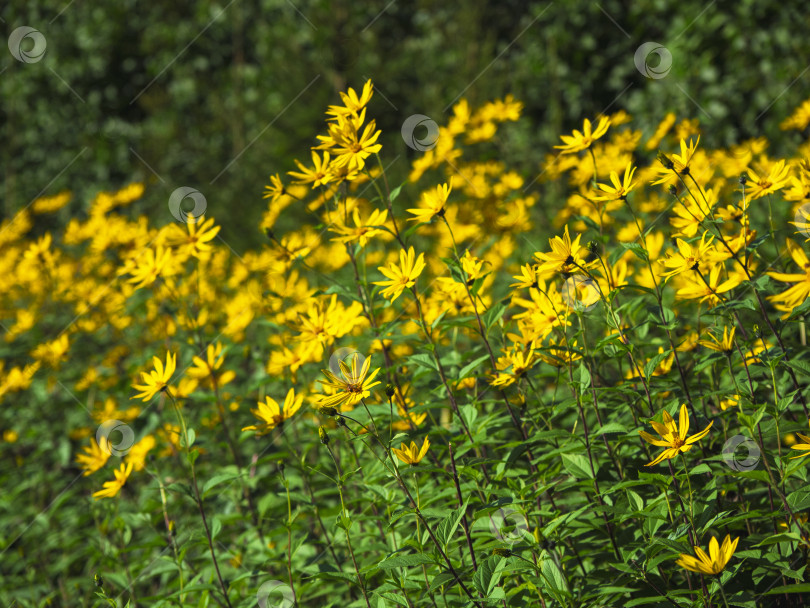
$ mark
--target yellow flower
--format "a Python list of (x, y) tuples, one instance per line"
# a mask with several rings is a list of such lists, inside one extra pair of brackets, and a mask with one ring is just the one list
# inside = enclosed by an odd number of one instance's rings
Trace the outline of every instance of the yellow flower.
[(734, 337), (736, 331), (736, 327), (732, 328), (730, 333), (728, 327), (724, 326), (722, 339), (718, 339), (715, 335), (710, 333), (707, 340), (699, 340), (699, 343), (709, 349), (728, 354), (733, 351)]
[(810, 293), (810, 260), (805, 252), (791, 240), (787, 240), (787, 247), (794, 261), (803, 272), (790, 274), (786, 273), (770, 272), (765, 273), (774, 279), (795, 284), (788, 289), (778, 294), (770, 296), (767, 299), (774, 303), (777, 310), (789, 311), (803, 303)]
[(639, 430), (639, 433), (645, 441), (654, 445), (668, 448), (652, 461), (644, 466), (652, 466), (665, 460), (673, 458), (680, 453), (689, 451), (694, 443), (703, 438), (708, 432), (712, 425), (713, 421), (702, 431), (692, 436), (687, 438), (687, 434), (689, 427), (689, 419), (686, 404), (681, 405), (678, 425), (667, 411), (663, 411), (664, 424), (651, 421), (652, 426), (662, 439), (657, 439), (649, 433)]
[(231, 370), (227, 370), (220, 374), (215, 373), (221, 368), (224, 363), (225, 358), (222, 352), (223, 347), (219, 341), (214, 344), (208, 344), (206, 351), (206, 359), (204, 360), (198, 356), (193, 357), (193, 367), (188, 369), (187, 375), (198, 380), (203, 380), (212, 379), (210, 383), (213, 384), (213, 379), (216, 375), (217, 386), (221, 387), (232, 381), (235, 377), (235, 373)]
[(334, 179), (330, 172), (330, 155), (328, 151), (324, 152), (323, 158), (320, 157), (317, 152), (313, 150), (311, 156), (313, 163), (313, 168), (309, 169), (296, 159), (294, 161), (299, 168), (300, 172), (291, 171), (287, 174), (296, 179), (293, 183), (300, 184), (306, 184), (311, 183), (313, 188), (326, 184)]
[(733, 542), (727, 534), (720, 547), (716, 537), (712, 537), (709, 546), (709, 554), (707, 555), (700, 547), (696, 546), (694, 548), (697, 558), (691, 556), (686, 554), (681, 554), (676, 564), (686, 569), (691, 571), (709, 575), (717, 575), (723, 570), (732, 556), (738, 544), (739, 536)]
[(102, 436), (100, 446), (93, 437), (91, 438), (90, 445), (82, 448), (86, 453), (76, 455), (76, 461), (84, 471), (84, 476), (88, 476), (94, 472), (102, 468), (106, 463), (110, 457), (110, 453), (106, 438)]
[(705, 231), (696, 247), (693, 247), (681, 238), (677, 238), (678, 252), (673, 254), (671, 253), (662, 261), (663, 265), (672, 269), (660, 275), (663, 277), (667, 277), (684, 272), (688, 270), (700, 270), (701, 264), (705, 264), (709, 259), (708, 252), (712, 249), (713, 235), (707, 242), (706, 237), (709, 231)]
[(374, 282), (375, 285), (385, 287), (381, 293), (386, 298), (390, 298), (392, 302), (396, 300), (406, 288), (411, 288), (425, 267), (424, 255), (422, 252), (416, 259), (414, 248), (410, 247), (408, 251), (400, 250), (400, 265), (398, 266), (394, 263), (390, 264), (389, 268), (381, 267), (377, 269), (390, 280)]
[(785, 160), (780, 160), (771, 166), (767, 175), (759, 175), (749, 168), (747, 172), (749, 177), (748, 187), (745, 192), (750, 194), (752, 201), (774, 192), (784, 187), (789, 181), (789, 175), (790, 167), (786, 165)]
[(791, 446), (791, 449), (799, 450), (805, 452), (798, 455), (790, 458), (793, 459), (802, 458), (810, 454), (810, 437), (799, 433), (796, 434), (802, 443), (797, 443)]
[(584, 120), (582, 132), (575, 129), (571, 135), (564, 135), (560, 136), (564, 144), (555, 146), (554, 147), (562, 150), (561, 154), (565, 154), (574, 153), (589, 148), (594, 141), (601, 138), (605, 134), (611, 123), (609, 118), (604, 116), (600, 119), (596, 129), (592, 130), (591, 120), (587, 119)]
[(622, 200), (626, 199), (628, 193), (635, 188), (638, 182), (631, 182), (636, 168), (632, 167), (632, 163), (628, 163), (622, 180), (620, 180), (616, 172), (611, 170), (610, 179), (613, 185), (597, 184), (598, 189), (608, 194), (595, 196), (593, 200), (602, 201), (607, 201)]
[(344, 105), (342, 106), (330, 106), (326, 114), (337, 117), (352, 114), (356, 114), (365, 107), (372, 97), (373, 91), (373, 85), (370, 78), (364, 85), (361, 95), (359, 97), (355, 90), (350, 87), (346, 93), (341, 92), (339, 93)]
[(396, 455), (399, 460), (408, 465), (417, 465), (425, 456), (430, 446), (429, 437), (425, 437), (422, 447), (418, 448), (416, 443), (412, 441), (408, 447), (405, 443), (401, 443), (401, 449), (392, 448), (392, 452)]
[(724, 411), (739, 404), (740, 398), (739, 394), (734, 394), (720, 401), (720, 408)]
[(220, 230), (220, 226), (215, 226), (213, 217), (206, 219), (189, 216), (186, 225), (186, 231), (176, 224), (172, 225), (171, 230), (167, 238), (170, 244), (177, 247), (182, 251), (193, 257), (200, 258), (206, 255), (212, 248), (210, 242), (216, 237)]
[(421, 223), (425, 223), (429, 222), (435, 217), (440, 217), (444, 216), (446, 203), (450, 193), (452, 191), (453, 179), (451, 178), (449, 183), (437, 185), (436, 188), (423, 192), (420, 201), (420, 207), (408, 209), (406, 210), (416, 217), (408, 218), (408, 221), (417, 221)]
[(132, 387), (142, 392), (130, 398), (143, 398), (142, 401), (148, 401), (156, 394), (167, 389), (172, 376), (176, 368), (176, 355), (173, 355), (167, 351), (166, 363), (165, 366), (157, 356), (153, 356), (154, 369), (147, 374), (146, 372), (140, 372), (144, 383), (143, 385), (133, 384)]
[(504, 357), (499, 357), (497, 364), (498, 374), (490, 383), (494, 386), (507, 386), (515, 382), (525, 374), (538, 360), (534, 348), (530, 348), (526, 351), (517, 348), (507, 352)]
[(260, 435), (265, 434), (280, 425), (286, 420), (292, 417), (300, 408), (303, 402), (303, 395), (296, 396), (294, 392), (294, 388), (290, 388), (286, 396), (283, 407), (280, 407), (278, 403), (271, 397), (267, 396), (264, 403), (258, 402), (258, 409), (251, 409), (251, 412), (258, 420), (263, 421), (259, 424), (245, 427), (241, 431), (255, 431)]
[(352, 211), (352, 220), (355, 226), (350, 226), (348, 222), (338, 221), (330, 230), (341, 235), (333, 238), (332, 240), (346, 243), (354, 241), (358, 241), (360, 247), (365, 247), (369, 239), (379, 234), (383, 234), (385, 230), (377, 226), (384, 226), (387, 220), (387, 210), (373, 210), (366, 220), (361, 219), (359, 210), (356, 206)]
[(69, 339), (67, 334), (64, 334), (50, 342), (45, 343), (38, 346), (31, 352), (31, 357), (54, 368), (58, 368), (60, 363), (67, 359), (67, 352), (69, 348)]
[(683, 139), (680, 140), (680, 154), (673, 154), (671, 160), (659, 152), (659, 159), (663, 159), (664, 165), (659, 171), (660, 177), (651, 183), (653, 185), (665, 183), (673, 178), (673, 171), (678, 174), (683, 175), (688, 175), (690, 171), (689, 165), (693, 158), (699, 144), (700, 136), (694, 142), (690, 139), (689, 144)]
[(159, 245), (154, 249), (148, 249), (138, 258), (129, 262), (125, 268), (125, 272), (132, 275), (127, 281), (134, 284), (136, 289), (152, 285), (158, 278), (170, 276), (176, 272), (176, 264), (171, 250)]
[(552, 275), (557, 272), (570, 273), (577, 268), (587, 267), (585, 256), (588, 252), (586, 248), (580, 245), (581, 234), (576, 237), (572, 243), (569, 234), (568, 228), (566, 224), (563, 237), (556, 236), (549, 240), (549, 244), (552, 250), (550, 253), (536, 252), (534, 255), (541, 263), (537, 270), (538, 275), (545, 277)]
[(511, 277), (518, 281), (510, 285), (510, 287), (527, 288), (538, 287), (538, 265), (528, 263), (521, 266), (519, 275), (515, 275)]
[(368, 374), (370, 366), (371, 358), (366, 359), (358, 371), (358, 364), (360, 356), (357, 352), (351, 356), (351, 364), (347, 364), (343, 359), (339, 361), (340, 377), (330, 370), (322, 370), (328, 381), (320, 381), (332, 394), (317, 396), (316, 406), (320, 408), (335, 407), (341, 406), (348, 410), (361, 400), (370, 395), (370, 388), (380, 384), (380, 381), (372, 382), (381, 369), (377, 368)]
[(144, 469), (148, 452), (155, 447), (156, 441), (153, 435), (146, 435), (130, 449), (125, 458), (125, 463), (131, 463), (134, 471), (140, 471)]
[(128, 464), (121, 463), (120, 468), (114, 471), (115, 480), (104, 482), (103, 489), (94, 493), (93, 496), (96, 500), (107, 497), (110, 498), (115, 497), (119, 492), (126, 482), (133, 469), (133, 462), (126, 463)]

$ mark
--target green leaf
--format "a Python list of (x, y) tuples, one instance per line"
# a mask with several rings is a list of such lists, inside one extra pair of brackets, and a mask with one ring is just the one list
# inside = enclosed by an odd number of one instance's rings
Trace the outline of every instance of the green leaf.
[(470, 373), (472, 371), (485, 361), (489, 359), (489, 355), (486, 354), (474, 360), (461, 369), (458, 376), (459, 380), (466, 378)]
[(784, 360), (783, 363), (801, 374), (805, 375), (810, 376), (810, 364), (804, 361), (796, 360), (788, 361)]
[(625, 434), (628, 432), (625, 426), (615, 422), (611, 422), (604, 425), (595, 431), (595, 434), (599, 435), (611, 433), (618, 433)]
[(555, 595), (561, 593), (568, 593), (568, 587), (562, 572), (554, 560), (547, 554), (541, 565), (541, 570), (544, 582)]
[(431, 555), (422, 553), (423, 554), (401, 555), (395, 556), (384, 560), (377, 565), (379, 569), (385, 570), (402, 567), (411, 567), (426, 564), (432, 564), (436, 563), (434, 558)]
[(644, 369), (646, 378), (652, 378), (653, 373), (661, 362), (668, 357), (671, 351), (669, 349), (657, 354), (647, 362)]
[(562, 459), (563, 465), (567, 472), (578, 479), (592, 479), (595, 477), (591, 472), (589, 461), (585, 456), (578, 454), (562, 454)]
[(490, 596), (492, 591), (497, 585), (500, 580), (502, 572), (507, 562), (506, 558), (498, 556), (488, 557), (483, 563), (481, 563), (473, 578), (474, 585), (478, 591), (486, 597)]
[(432, 355), (427, 354), (423, 353), (420, 353), (409, 356), (406, 361), (409, 365), (413, 364), (433, 370), (438, 372), (438, 368)]
[(222, 524), (221, 520), (219, 516), (214, 516), (214, 517), (211, 523), (211, 539), (214, 540), (222, 529)]
[(435, 533), (438, 539), (443, 546), (447, 545), (455, 532), (465, 513), (469, 502), (469, 497), (462, 506), (448, 514), (445, 518), (435, 529)]
[(789, 594), (794, 593), (810, 593), (810, 583), (802, 583), (798, 584), (794, 584), (776, 587), (771, 589), (764, 594), (766, 595), (775, 595), (787, 593)]
[(391, 190), (389, 197), (390, 202), (394, 202), (396, 200), (400, 193), (403, 187), (407, 182), (403, 182), (403, 183)]
[(579, 368), (579, 382), (581, 390), (584, 391), (588, 389), (591, 385), (591, 377), (590, 373), (583, 363), (580, 363)]
[(239, 477), (239, 474), (231, 473), (225, 473), (216, 475), (207, 481), (204, 486), (202, 492), (202, 496), (205, 497), (211, 489), (218, 485), (227, 481), (230, 481)]
[(457, 578), (448, 572), (441, 572), (435, 576), (431, 582), (430, 587), (432, 588), (454, 582)]
[[(187, 428), (188, 447), (189, 447), (193, 446), (196, 438), (196, 434), (193, 428)], [(185, 447), (185, 440), (184, 440), (180, 443)]]
[(800, 511), (810, 508), (810, 488), (803, 488), (790, 493), (787, 497), (787, 502), (791, 509), (794, 513)]
[(510, 301), (509, 299), (505, 299), (498, 302), (484, 313), (482, 317), (482, 321), (486, 330), (489, 331), (490, 328), (502, 318), (508, 307)]

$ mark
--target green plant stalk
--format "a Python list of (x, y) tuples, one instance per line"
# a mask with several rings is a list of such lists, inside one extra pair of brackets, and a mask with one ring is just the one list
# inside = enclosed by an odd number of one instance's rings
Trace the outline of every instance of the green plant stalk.
[(189, 444), (188, 434), (186, 424), (176, 400), (167, 387), (163, 390), (169, 397), (173, 405), (176, 414), (180, 422), (183, 432), (186, 453), (192, 476), (192, 487), (194, 491), (195, 499), (198, 509), (200, 513), (213, 563), (222, 592), (227, 606), (231, 608), (231, 605), (227, 590), (221, 575), (213, 545), (212, 539), (199, 490), (197, 482), (194, 460), (191, 456), (191, 448)]
[[(360, 574), (354, 552), (352, 546), (348, 527), (345, 522), (341, 521), (346, 536), (347, 544), (353, 564), (359, 585), (361, 589), (367, 608), (371, 608), (364, 581)], [(342, 489), (342, 483), (340, 480), (341, 474), (339, 465), (330, 446), (327, 443), (326, 448), (334, 463), (338, 477), (336, 481), (336, 485), (338, 489), (341, 503), (341, 520), (343, 519), (346, 509)]]

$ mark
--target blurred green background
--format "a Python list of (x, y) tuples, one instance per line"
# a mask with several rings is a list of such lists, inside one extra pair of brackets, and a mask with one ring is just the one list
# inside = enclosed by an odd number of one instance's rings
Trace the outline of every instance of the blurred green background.
[[(383, 130), (383, 155), (395, 182), (405, 176), (413, 153), (400, 138), (400, 125), (410, 114), (424, 113), (443, 125), (449, 114), (448, 106), (463, 94), (473, 105), (510, 93), (525, 103), (524, 120), (503, 130), (498, 155), (531, 179), (560, 134), (581, 125), (582, 118), (625, 108), (648, 133), (668, 111), (699, 119), (708, 143), (725, 145), (754, 135), (774, 136), (782, 119), (810, 94), (810, 15), (799, 2), (665, 0), (630, 3), (619, 0), (549, 2), (489, 1), (345, 2), (273, 0), (111, 2), (11, 0), (0, 11), (7, 38), (20, 25), (40, 30), (48, 44), (42, 61), (22, 64), (5, 48), (0, 59), (2, 104), (3, 220), (38, 197), (69, 189), (77, 196), (56, 222), (83, 212), (95, 192), (114, 189), (136, 179), (151, 183), (137, 211), (147, 213), (158, 226), (173, 221), (166, 204), (170, 193), (179, 186), (194, 186), (206, 196), (209, 214), (223, 225), (223, 238), (238, 251), (254, 246), (262, 237), (256, 227), (265, 203), (260, 196), (269, 174), (294, 169), (293, 158), (309, 161), (308, 149), (322, 128), (326, 105), (339, 101), (338, 91), (373, 78), (377, 93), (368, 112)], [(646, 41), (659, 42), (672, 53), (672, 70), (662, 79), (648, 79), (635, 68), (634, 53)]]

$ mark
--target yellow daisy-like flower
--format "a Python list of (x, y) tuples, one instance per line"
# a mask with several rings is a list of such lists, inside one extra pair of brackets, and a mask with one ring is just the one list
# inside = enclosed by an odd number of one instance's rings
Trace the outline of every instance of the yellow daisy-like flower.
[(717, 575), (724, 569), (735, 551), (740, 537), (731, 542), (730, 535), (726, 535), (721, 547), (715, 537), (712, 537), (709, 546), (709, 554), (707, 555), (700, 547), (696, 546), (694, 548), (697, 558), (691, 556), (686, 554), (681, 554), (676, 564), (686, 569), (691, 571), (709, 575)]
[(513, 275), (513, 278), (518, 282), (510, 284), (510, 287), (527, 288), (538, 287), (538, 265), (527, 263), (520, 267), (520, 275)]
[(142, 392), (130, 398), (142, 398), (143, 401), (148, 401), (158, 393), (167, 389), (172, 376), (176, 368), (176, 355), (173, 355), (167, 351), (166, 362), (165, 367), (161, 360), (156, 356), (153, 357), (154, 370), (147, 373), (142, 371), (141, 374), (144, 384), (132, 384), (132, 387)]
[(127, 272), (132, 275), (127, 281), (133, 284), (136, 289), (152, 285), (158, 278), (170, 276), (176, 273), (176, 261), (173, 256), (172, 250), (159, 245), (154, 249), (148, 249), (139, 257), (133, 262), (131, 268), (127, 268)]
[(110, 455), (107, 439), (101, 436), (101, 444), (96, 442), (95, 438), (91, 438), (90, 445), (82, 448), (86, 453), (76, 455), (76, 461), (84, 471), (83, 475), (88, 476), (103, 467), (109, 459)]
[(691, 138), (687, 144), (684, 138), (680, 140), (680, 154), (673, 154), (671, 159), (659, 152), (659, 158), (664, 166), (659, 169), (659, 178), (651, 183), (654, 185), (665, 183), (673, 178), (673, 171), (680, 175), (688, 175), (690, 171), (690, 165), (699, 144), (700, 136), (698, 136), (694, 142)]
[(724, 411), (732, 407), (735, 407), (739, 405), (740, 398), (739, 394), (734, 394), (720, 401), (720, 408)]
[(216, 237), (220, 230), (220, 226), (215, 226), (213, 218), (204, 219), (204, 217), (198, 218), (189, 215), (185, 230), (176, 224), (172, 225), (171, 230), (167, 238), (170, 244), (177, 247), (191, 256), (198, 258), (205, 257), (212, 249), (210, 242)]
[(260, 435), (266, 434), (293, 416), (300, 408), (303, 402), (303, 395), (295, 395), (294, 388), (289, 389), (282, 408), (275, 400), (268, 396), (265, 398), (265, 402), (258, 402), (258, 408), (251, 409), (251, 413), (262, 422), (259, 424), (243, 427), (241, 431), (255, 431)]
[(644, 440), (654, 445), (668, 448), (652, 461), (644, 466), (653, 466), (667, 459), (675, 458), (679, 453), (689, 451), (694, 443), (703, 438), (708, 432), (712, 425), (713, 421), (702, 431), (688, 438), (689, 420), (686, 404), (682, 404), (679, 415), (679, 420), (677, 424), (667, 411), (663, 412), (664, 425), (654, 421), (650, 422), (656, 432), (660, 435), (662, 439), (657, 439), (652, 435), (639, 429), (639, 433)]
[(637, 186), (638, 182), (631, 182), (636, 169), (631, 163), (628, 163), (621, 181), (615, 171), (611, 171), (610, 178), (612, 185), (601, 184), (597, 184), (598, 189), (605, 193), (594, 197), (595, 201), (609, 201), (622, 200), (626, 199), (628, 193)]
[(452, 191), (453, 179), (451, 178), (449, 183), (437, 185), (435, 188), (427, 191), (422, 194), (419, 207), (407, 209), (407, 211), (416, 217), (408, 218), (408, 221), (417, 221), (421, 223), (426, 223), (432, 221), (434, 217), (442, 217), (445, 212), (445, 206), (450, 193)]
[(693, 247), (683, 239), (677, 238), (678, 251), (667, 256), (661, 263), (671, 270), (661, 274), (662, 277), (667, 277), (690, 270), (701, 270), (701, 265), (705, 265), (709, 260), (708, 252), (712, 249), (713, 235), (706, 242), (707, 231), (705, 231), (697, 245)]
[(562, 150), (561, 154), (568, 154), (578, 152), (589, 148), (594, 141), (601, 138), (607, 131), (611, 123), (610, 118), (602, 116), (596, 128), (592, 130), (592, 122), (588, 119), (584, 120), (582, 132), (575, 129), (571, 135), (562, 135), (560, 137), (564, 143), (553, 147)]
[(392, 448), (392, 452), (396, 455), (399, 460), (404, 463), (410, 465), (417, 465), (425, 456), (430, 446), (430, 443), (428, 437), (426, 437), (421, 448), (420, 449), (413, 440), (408, 447), (405, 443), (401, 443), (401, 449)]
[(810, 259), (800, 246), (791, 240), (786, 240), (787, 248), (797, 266), (802, 270), (798, 273), (789, 273), (769, 272), (765, 273), (776, 280), (788, 283), (795, 283), (790, 288), (780, 293), (768, 297), (767, 299), (774, 303), (777, 309), (783, 311), (789, 311), (803, 303), (810, 294)]
[(730, 333), (727, 327), (724, 326), (723, 331), (723, 336), (720, 340), (712, 333), (707, 334), (708, 338), (707, 340), (699, 340), (699, 343), (709, 349), (728, 354), (733, 351), (734, 336), (736, 331), (736, 327), (732, 328)]
[(799, 450), (805, 453), (803, 453), (790, 458), (793, 459), (801, 458), (810, 455), (810, 436), (805, 435), (798, 433), (796, 434), (802, 443), (796, 443), (790, 447), (792, 448), (790, 449)]
[(750, 168), (747, 171), (749, 179), (747, 193), (750, 193), (751, 201), (775, 192), (788, 184), (789, 180), (790, 167), (786, 165), (785, 160), (780, 160), (770, 167), (767, 175), (759, 175)]
[(330, 171), (330, 155), (328, 151), (324, 151), (323, 158), (313, 149), (311, 156), (313, 164), (313, 168), (308, 168), (296, 159), (294, 160), (300, 171), (289, 171), (288, 174), (296, 180), (292, 183), (301, 184), (312, 184), (312, 188), (327, 184), (334, 179)]
[(134, 471), (140, 471), (144, 469), (146, 464), (146, 455), (156, 446), (156, 441), (153, 435), (146, 435), (130, 449), (126, 455), (125, 462), (127, 463), (131, 463)]
[(344, 409), (350, 409), (357, 403), (369, 395), (372, 387), (379, 385), (380, 381), (372, 382), (379, 372), (381, 368), (376, 368), (369, 374), (371, 358), (367, 358), (358, 370), (359, 354), (353, 353), (350, 364), (343, 360), (339, 361), (339, 375), (329, 370), (321, 370), (328, 380), (320, 382), (331, 394), (317, 396), (316, 406), (320, 408), (335, 408), (339, 406)]
[(587, 267), (586, 256), (588, 252), (587, 248), (580, 245), (581, 234), (576, 237), (572, 243), (567, 224), (562, 237), (556, 236), (548, 240), (552, 251), (548, 253), (536, 252), (534, 255), (541, 263), (537, 270), (537, 274), (543, 277), (547, 277), (557, 272), (570, 273), (579, 268)]
[(374, 282), (374, 284), (384, 287), (381, 293), (386, 298), (390, 299), (392, 302), (396, 300), (406, 288), (411, 288), (426, 266), (423, 252), (416, 258), (414, 248), (410, 247), (407, 253), (403, 250), (400, 251), (400, 263), (398, 267), (395, 263), (390, 264), (388, 268), (378, 266), (378, 270), (390, 280)]
[(114, 471), (115, 480), (104, 482), (103, 489), (94, 493), (93, 496), (96, 500), (103, 498), (111, 498), (117, 495), (126, 482), (133, 469), (133, 462), (128, 462), (127, 464), (121, 463), (120, 468)]

